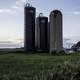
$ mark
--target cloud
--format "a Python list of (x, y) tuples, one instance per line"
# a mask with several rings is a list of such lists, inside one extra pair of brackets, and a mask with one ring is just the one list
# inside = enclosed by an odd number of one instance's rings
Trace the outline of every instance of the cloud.
[(25, 4), (26, 0), (16, 0), (16, 5), (19, 6), (23, 6)]
[(75, 15), (80, 15), (80, 11), (73, 11), (71, 12), (63, 12), (63, 14), (65, 14), (72, 15), (70, 14)]
[(24, 40), (21, 38), (18, 38), (14, 39), (9, 39), (5, 40), (7, 39), (3, 40), (5, 39), (0, 40), (0, 48), (19, 48), (24, 46)]
[(23, 7), (19, 6), (15, 6), (17, 5), (13, 6), (10, 8), (16, 12), (19, 11), (23, 11)]
[(19, 8), (15, 6), (13, 6), (9, 8), (0, 8), (0, 14), (15, 14), (16, 12)]
[(13, 6), (10, 8), (15, 9), (19, 9), (19, 7), (17, 6)]
[(11, 41), (0, 41), (0, 49), (3, 48), (19, 48), (23, 46), (23, 44), (21, 43), (15, 43)]
[(72, 13), (75, 15), (80, 15), (80, 11), (76, 11)]
[(17, 11), (23, 11), (25, 3), (28, 1), (25, 0), (16, 0), (16, 4), (13, 6), (11, 8)]
[(7, 8), (3, 9), (0, 9), (0, 13), (12, 13), (12, 10)]
[(23, 11), (24, 3), (25, 5), (26, 0), (16, 0), (16, 4), (8, 8), (1, 8), (0, 11), (1, 15), (3, 13), (13, 14), (17, 12), (18, 11)]
[(23, 3), (27, 2), (27, 0), (16, 0), (16, 2)]

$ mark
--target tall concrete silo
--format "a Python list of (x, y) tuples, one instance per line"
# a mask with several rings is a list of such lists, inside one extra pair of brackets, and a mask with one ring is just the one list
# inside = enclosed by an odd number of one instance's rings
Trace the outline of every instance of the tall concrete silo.
[(60, 51), (63, 50), (63, 26), (62, 28), (63, 24), (62, 19), (62, 14), (59, 10), (55, 10), (51, 12), (50, 15), (50, 52), (56, 51)]
[(31, 4), (26, 4), (24, 10), (24, 19), (25, 23), (24, 34), (24, 47), (25, 51), (34, 51), (35, 49), (35, 21), (36, 9), (33, 7), (29, 5)]
[(36, 20), (36, 27), (37, 31), (36, 29), (37, 33), (36, 38), (37, 42), (37, 46), (38, 50), (43, 51), (48, 51), (48, 37), (47, 36), (48, 32), (47, 34), (48, 22), (48, 17), (43, 16), (43, 15), (44, 14), (40, 13)]

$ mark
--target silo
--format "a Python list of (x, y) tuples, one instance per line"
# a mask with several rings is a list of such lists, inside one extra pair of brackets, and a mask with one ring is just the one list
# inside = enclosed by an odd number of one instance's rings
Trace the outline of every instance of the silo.
[(24, 34), (24, 47), (25, 51), (34, 51), (35, 49), (35, 21), (36, 9), (33, 7), (29, 5), (31, 4), (26, 4), (24, 10), (24, 19), (25, 23)]
[(51, 12), (50, 15), (50, 52), (56, 51), (60, 51), (63, 50), (63, 32), (62, 25), (63, 27), (62, 20), (62, 14), (59, 10), (55, 10)]
[(48, 51), (48, 38), (47, 34), (48, 30), (47, 32), (48, 24), (48, 17), (43, 16), (41, 12), (40, 14), (37, 18), (36, 20), (37, 30), (37, 46), (38, 50), (43, 51)]

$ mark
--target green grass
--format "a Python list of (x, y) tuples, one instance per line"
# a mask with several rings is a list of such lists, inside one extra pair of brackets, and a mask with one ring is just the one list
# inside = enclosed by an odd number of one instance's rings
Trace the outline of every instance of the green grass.
[[(0, 57), (0, 80), (52, 80), (54, 79), (50, 79), (51, 77), (52, 75), (53, 77), (53, 73), (60, 72), (61, 72), (61, 68), (63, 71), (65, 64), (70, 63), (68, 64), (72, 64), (74, 62), (75, 65), (77, 62), (80, 62), (80, 54), (66, 55), (62, 55), (56, 56), (58, 55), (53, 56), (55, 55), (43, 54), (42, 53), (40, 54), (35, 53), (37, 54), (26, 54), (22, 53), (18, 54), (10, 53), (8, 54), (1, 54)], [(55, 80), (59, 80), (60, 79), (55, 79)], [(69, 79), (64, 79), (67, 80)], [(55, 77), (57, 78), (57, 76)]]

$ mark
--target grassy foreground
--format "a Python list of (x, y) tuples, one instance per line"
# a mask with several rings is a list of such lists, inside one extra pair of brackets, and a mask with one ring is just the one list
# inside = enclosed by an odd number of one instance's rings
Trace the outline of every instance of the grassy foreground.
[(80, 80), (80, 76), (79, 78), (80, 72), (80, 54), (67, 55), (57, 56), (46, 54), (26, 54), (22, 53), (18, 54), (10, 53), (8, 54), (1, 54), (0, 57), (0, 80)]

